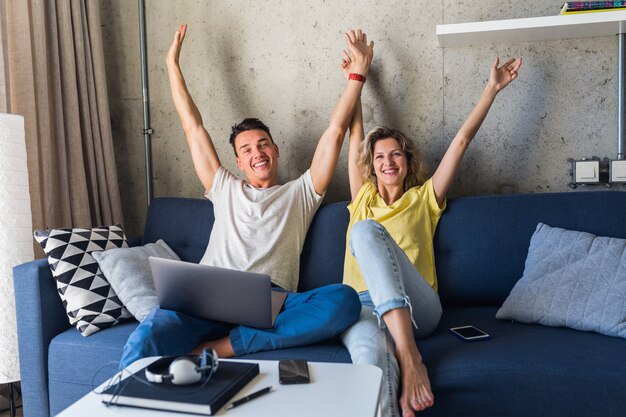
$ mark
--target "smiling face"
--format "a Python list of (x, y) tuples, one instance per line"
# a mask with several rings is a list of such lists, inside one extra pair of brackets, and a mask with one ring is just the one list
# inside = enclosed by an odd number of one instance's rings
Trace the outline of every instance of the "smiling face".
[(394, 188), (399, 187), (404, 188), (404, 181), (407, 175), (408, 164), (406, 156), (397, 140), (393, 138), (379, 139), (374, 145), (373, 158), (373, 166), (375, 175), (379, 186), (392, 187)]
[(253, 129), (239, 133), (235, 139), (234, 144), (237, 156), (236, 162), (238, 166), (245, 174), (249, 183), (258, 188), (268, 188), (277, 184), (278, 180), (277, 175), (277, 169), (279, 154), (278, 148), (273, 142), (269, 135), (263, 129)]

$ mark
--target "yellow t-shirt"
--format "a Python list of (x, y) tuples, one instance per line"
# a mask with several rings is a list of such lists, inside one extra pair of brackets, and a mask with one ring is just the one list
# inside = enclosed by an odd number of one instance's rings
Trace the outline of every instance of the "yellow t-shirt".
[(438, 206), (430, 178), (421, 186), (414, 187), (405, 192), (402, 197), (389, 207), (380, 195), (376, 186), (370, 181), (366, 181), (359, 191), (356, 197), (348, 206), (350, 214), (350, 220), (347, 232), (347, 239), (344, 269), (343, 283), (352, 287), (358, 292), (368, 290), (366, 283), (363, 278), (357, 262), (350, 252), (349, 239), (352, 225), (359, 221), (372, 219), (384, 226), (390, 235), (398, 245), (406, 254), (411, 262), (431, 286), (437, 291), (437, 283), (434, 254), (433, 239), (438, 222), (446, 204), (445, 199), (441, 207)]

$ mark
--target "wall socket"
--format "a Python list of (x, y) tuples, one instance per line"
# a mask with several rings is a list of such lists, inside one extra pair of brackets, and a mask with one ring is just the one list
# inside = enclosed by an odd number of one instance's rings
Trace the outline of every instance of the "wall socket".
[(573, 170), (572, 171), (573, 182), (576, 184), (600, 184), (600, 161), (595, 159), (583, 159), (581, 160), (576, 160), (572, 161)]
[(611, 160), (609, 163), (609, 181), (612, 183), (626, 183), (626, 160)]
[(609, 160), (607, 157), (601, 160), (596, 156), (591, 158), (582, 158), (579, 160), (568, 159), (572, 167), (570, 173), (573, 181), (569, 183), (570, 188), (575, 189), (579, 185), (585, 185), (604, 184), (607, 188), (611, 188), (612, 184), (626, 184), (626, 160)]

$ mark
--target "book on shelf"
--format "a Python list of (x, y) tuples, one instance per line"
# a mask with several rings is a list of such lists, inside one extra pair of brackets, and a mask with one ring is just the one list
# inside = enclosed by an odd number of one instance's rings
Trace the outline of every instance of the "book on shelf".
[(595, 12), (602, 12), (622, 10), (626, 10), (626, 1), (591, 1), (587, 2), (581, 1), (576, 2), (568, 2), (564, 3), (559, 14), (564, 15)]
[(145, 368), (140, 369), (131, 376), (105, 389), (102, 393), (102, 402), (109, 405), (117, 405), (159, 410), (209, 415), (213, 415), (251, 381), (259, 372), (258, 363), (227, 361), (220, 361), (217, 370), (206, 384), (200, 383), (189, 385), (174, 385), (169, 382), (159, 384), (148, 382), (145, 376)]

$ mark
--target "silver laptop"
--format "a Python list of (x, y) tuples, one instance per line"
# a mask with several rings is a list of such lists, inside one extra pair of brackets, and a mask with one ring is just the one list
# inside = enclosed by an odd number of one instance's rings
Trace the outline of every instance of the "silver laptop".
[(271, 328), (288, 294), (280, 291), (272, 291), (270, 277), (267, 275), (215, 267), (180, 261), (151, 257), (149, 259), (160, 308), (182, 312), (195, 317), (260, 328)]

